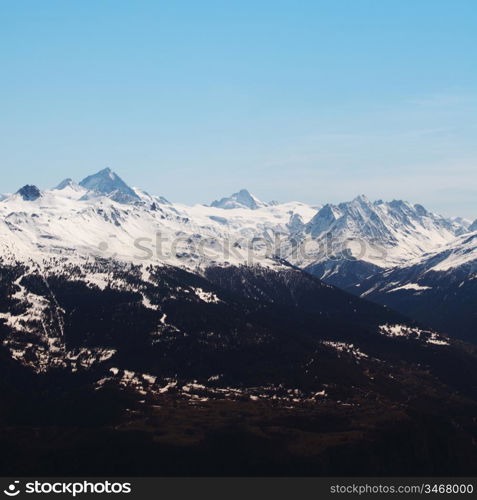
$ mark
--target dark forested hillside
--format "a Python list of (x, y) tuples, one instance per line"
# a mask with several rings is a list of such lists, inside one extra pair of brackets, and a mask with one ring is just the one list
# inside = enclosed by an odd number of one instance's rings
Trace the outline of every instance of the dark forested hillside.
[(273, 270), (261, 267), (212, 267), (200, 275), (169, 266), (148, 268), (105, 261), (82, 266), (44, 267), (2, 266), (0, 378), (1, 382), (0, 445), (11, 452), (0, 463), (4, 475), (33, 474), (231, 475), (438, 474), (466, 473), (477, 464), (473, 419), (477, 408), (477, 357), (473, 348), (456, 343), (385, 308), (336, 289), (296, 269)]

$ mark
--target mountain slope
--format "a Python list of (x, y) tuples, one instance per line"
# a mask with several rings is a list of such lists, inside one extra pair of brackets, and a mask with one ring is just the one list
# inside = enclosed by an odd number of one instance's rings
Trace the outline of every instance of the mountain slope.
[[(302, 203), (286, 203), (251, 210), (247, 208), (228, 210), (200, 205), (192, 207), (179, 204), (172, 204), (162, 197), (151, 196), (139, 190), (134, 190), (134, 199), (129, 196), (129, 188), (121, 190), (121, 184), (107, 171), (102, 171), (80, 186), (67, 182), (59, 189), (41, 192), (41, 197), (25, 199), (19, 195), (13, 195), (0, 203), (0, 254), (5, 258), (41, 261), (59, 255), (74, 262), (96, 255), (132, 262), (147, 261), (180, 265), (192, 269), (218, 263), (227, 264), (258, 262), (274, 266), (275, 247), (281, 243), (277, 235), (287, 235), (291, 224), (310, 219), (315, 210)], [(105, 191), (87, 191), (85, 186)]]
[(330, 283), (343, 287), (348, 287), (374, 274), (380, 270), (402, 265), (412, 259), (439, 248), (453, 240), (456, 236), (467, 230), (462, 222), (441, 217), (427, 211), (424, 207), (401, 201), (384, 202), (380, 201), (370, 202), (365, 196), (359, 196), (353, 201), (336, 205), (325, 205), (302, 230), (293, 235), (294, 245), (287, 258), (295, 264)]
[[(452, 311), (458, 312), (459, 298), (473, 272), (466, 263), (473, 254), (472, 240), (467, 241), (469, 223), (462, 219), (446, 219), (426, 211), (422, 206), (399, 201), (387, 202), (371, 202), (362, 195), (351, 202), (325, 206), (317, 210), (303, 203), (261, 204), (248, 194), (234, 198), (234, 203), (242, 201), (239, 208), (198, 205), (192, 207), (167, 201), (164, 197), (152, 196), (136, 188), (130, 188), (114, 173), (106, 169), (87, 178), (79, 185), (68, 178), (53, 190), (41, 191), (34, 186), (27, 186), (0, 202), (0, 254), (6, 262), (35, 263), (41, 267), (59, 257), (58, 270), (67, 263), (80, 266), (97, 257), (142, 265), (172, 265), (203, 272), (210, 266), (249, 265), (257, 264), (278, 270), (290, 263), (330, 283), (359, 294), (368, 293), (368, 299), (393, 306), (407, 315), (452, 333), (467, 324), (459, 335), (469, 338), (473, 315), (470, 311), (458, 316), (463, 319), (452, 328), (454, 313), (436, 322), (433, 308), (440, 297), (448, 297), (447, 283), (458, 283), (460, 290), (451, 290), (455, 301)], [(421, 270), (428, 277), (431, 273), (439, 283), (432, 292), (412, 291), (413, 276)], [(433, 301), (423, 298), (435, 296)]]
[[(446, 219), (428, 212), (421, 206), (399, 201), (372, 203), (362, 195), (351, 202), (335, 205), (326, 205), (317, 211), (311, 206), (299, 202), (265, 204), (243, 190), (208, 207), (203, 205), (189, 206), (169, 202), (163, 197), (152, 196), (136, 188), (131, 188), (108, 168), (84, 179), (79, 186), (68, 178), (53, 190), (25, 192), (11, 196), (0, 202), (2, 255), (41, 259), (60, 252), (67, 258), (85, 258), (92, 253), (135, 262), (145, 259), (193, 268), (218, 264), (234, 264), (259, 262), (274, 266), (277, 256), (335, 285), (347, 287), (383, 270), (404, 265), (413, 259), (437, 250), (455, 239), (456, 235), (467, 231), (468, 222), (458, 219)], [(157, 252), (158, 235), (164, 250)]]
[(387, 305), (452, 336), (476, 343), (477, 339), (476, 325), (477, 321), (477, 232), (459, 237), (441, 251), (424, 257), (413, 264), (378, 274), (349, 289), (351, 291), (378, 303)]
[[(205, 276), (168, 266), (137, 266), (93, 259), (88, 265), (74, 266), (1, 265), (0, 274), (2, 282), (0, 372), (5, 366), (8, 391), (0, 391), (3, 411), (0, 415), (0, 441), (5, 449), (16, 449), (0, 466), (4, 472), (82, 475), (86, 473), (144, 475), (232, 475), (329, 475), (354, 471), (361, 474), (438, 473), (468, 472), (477, 462), (471, 415), (475, 414), (477, 393), (477, 360), (473, 351), (412, 323), (400, 315), (336, 289), (294, 268), (275, 271), (261, 267), (209, 267)], [(419, 439), (411, 450), (402, 445), (404, 435)], [(14, 395), (24, 390), (22, 399)]]
[[(340, 290), (290, 264), (295, 237), (318, 245), (328, 233), (360, 235), (382, 246), (388, 240), (395, 259), (402, 241), (417, 254), (456, 237), (459, 222), (443, 219), (406, 204), (372, 204), (364, 199), (319, 210), (298, 202), (228, 208), (182, 205), (124, 186), (106, 170), (79, 185), (69, 180), (37, 197), (15, 194), (0, 202), (0, 446), (10, 452), (0, 459), (3, 474), (56, 475), (311, 475), (470, 474), (477, 465), (476, 431), (472, 419), (477, 409), (477, 357), (475, 350), (389, 309)], [(459, 244), (433, 263), (454, 272), (472, 254), (472, 235), (458, 237)], [(353, 254), (356, 263), (349, 276), (382, 271), (380, 267)], [(329, 260), (330, 272), (345, 272)], [(409, 439), (418, 444), (409, 449)]]

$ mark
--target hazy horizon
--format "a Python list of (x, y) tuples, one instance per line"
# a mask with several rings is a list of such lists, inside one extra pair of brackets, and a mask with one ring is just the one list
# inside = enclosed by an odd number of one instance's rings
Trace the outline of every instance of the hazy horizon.
[[(265, 202), (276, 202), (280, 203), (295, 202), (301, 202), (309, 205), (318, 207), (328, 204), (338, 204), (344, 202), (348, 202), (360, 196), (364, 196), (372, 202), (380, 200), (388, 202), (398, 199), (396, 198), (385, 199), (381, 197), (375, 198), (370, 197), (365, 193), (357, 193), (350, 198), (346, 199), (329, 200), (325, 201), (316, 200), (311, 202), (298, 199), (278, 199), (274, 198), (266, 199), (258, 196), (256, 192), (246, 186), (242, 186), (228, 193), (224, 193), (211, 200), (206, 200), (193, 203), (189, 203), (179, 200), (172, 199), (164, 193), (157, 193), (147, 190), (140, 186), (130, 182), (126, 179), (118, 172), (113, 169), (110, 169), (131, 187), (140, 189), (147, 192), (151, 195), (156, 196), (162, 196), (172, 203), (177, 203), (187, 205), (192, 205), (196, 204), (209, 205), (214, 201), (229, 197), (243, 189)], [(53, 190), (58, 185), (65, 180), (70, 179), (78, 183), (88, 176), (99, 172), (104, 169), (100, 169), (99, 171), (86, 173), (85, 177), (74, 179), (69, 176), (65, 177), (52, 186), (43, 186), (39, 184), (33, 184), (42, 191), (49, 190)], [(440, 215), (451, 217), (460, 217), (468, 219), (473, 222), (475, 218), (469, 217), (459, 214), (450, 214), (440, 213)], [(419, 200), (415, 200), (404, 198), (400, 198), (400, 200), (409, 202), (413, 204), (421, 204)], [(17, 190), (9, 193), (0, 190), (0, 194), (14, 194)], [(429, 206), (424, 207), (432, 212), (439, 214)], [(29, 183), (19, 186), (20, 188)]]

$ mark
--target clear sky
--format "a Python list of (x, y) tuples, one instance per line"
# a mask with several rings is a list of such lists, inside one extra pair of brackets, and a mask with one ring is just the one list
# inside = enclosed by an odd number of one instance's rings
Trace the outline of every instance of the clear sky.
[(0, 5), (0, 192), (11, 192), (27, 182), (50, 188), (66, 177), (80, 178), (108, 166), (131, 184), (182, 203), (208, 202), (244, 187), (266, 200), (300, 200), (312, 203), (344, 201), (362, 193), (373, 199), (404, 198), (445, 214), (477, 218), (477, 0), (1, 0)]

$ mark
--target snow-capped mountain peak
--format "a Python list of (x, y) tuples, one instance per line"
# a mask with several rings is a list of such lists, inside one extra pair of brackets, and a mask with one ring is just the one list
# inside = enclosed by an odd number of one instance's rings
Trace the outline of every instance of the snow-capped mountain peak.
[(89, 191), (105, 195), (110, 195), (112, 199), (122, 203), (139, 200), (137, 193), (131, 188), (114, 172), (110, 168), (106, 168), (95, 174), (88, 176), (78, 184)]
[(54, 190), (59, 190), (57, 191), (63, 190), (69, 188), (76, 190), (82, 189), (80, 188), (82, 187), (70, 178), (66, 178), (55, 187)]
[(20, 196), (23, 200), (28, 201), (33, 201), (37, 199), (41, 196), (41, 192), (36, 186), (32, 185), (26, 185), (22, 187), (22, 188), (18, 190), (16, 194)]
[[(381, 200), (372, 202), (362, 195), (351, 201), (336, 205), (328, 204), (321, 208), (303, 229), (300, 244), (306, 251), (298, 252), (293, 262), (298, 266), (307, 268), (323, 280), (333, 274), (342, 275), (347, 274), (350, 282), (369, 272), (374, 273), (376, 268), (388, 268), (401, 265), (428, 252), (437, 251), (467, 230), (467, 226), (454, 219), (449, 219), (429, 212), (421, 205), (414, 205), (406, 201), (396, 200), (385, 202)], [(347, 268), (347, 273), (342, 269), (344, 264)], [(359, 271), (359, 277), (354, 275)]]
[[(87, 177), (78, 184), (67, 178), (54, 189), (41, 191), (35, 186), (27, 185), (0, 203), (0, 253), (41, 261), (59, 255), (80, 259), (96, 253), (126, 261), (140, 262), (148, 252), (139, 252), (136, 243), (143, 240), (154, 242), (161, 234), (161, 252), (153, 251), (150, 260), (194, 268), (214, 263), (242, 263), (251, 260), (273, 266), (277, 255), (323, 279), (346, 275), (346, 286), (383, 269), (405, 265), (427, 254), (440, 251), (462, 233), (467, 233), (470, 223), (438, 216), (421, 206), (398, 200), (374, 202), (362, 195), (349, 202), (314, 207), (298, 202), (274, 204), (264, 203), (245, 189), (214, 202), (212, 206), (200, 205), (190, 206), (169, 202), (163, 198), (129, 186), (109, 168)], [(473, 226), (477, 232), (477, 221)]]
[(368, 199), (366, 195), (362, 194), (359, 194), (353, 201), (356, 203), (363, 204), (368, 205), (366, 204), (371, 204), (370, 200)]
[(472, 232), (477, 231), (477, 219), (468, 227), (470, 228), (468, 228), (470, 232)]
[(256, 196), (252, 195), (249, 191), (245, 189), (241, 189), (241, 190), (233, 194), (229, 197), (225, 197), (219, 200), (215, 200), (211, 205), (213, 207), (226, 209), (245, 208), (254, 210), (268, 206), (268, 204), (259, 200)]
[(78, 200), (82, 197), (87, 193), (87, 189), (81, 186), (73, 180), (71, 178), (67, 178), (58, 184), (51, 192), (56, 195), (60, 195), (62, 198), (66, 198), (72, 200)]
[(306, 232), (311, 234), (312, 237), (318, 236), (328, 230), (342, 215), (341, 211), (335, 205), (327, 204), (322, 207), (308, 224), (306, 228)]

